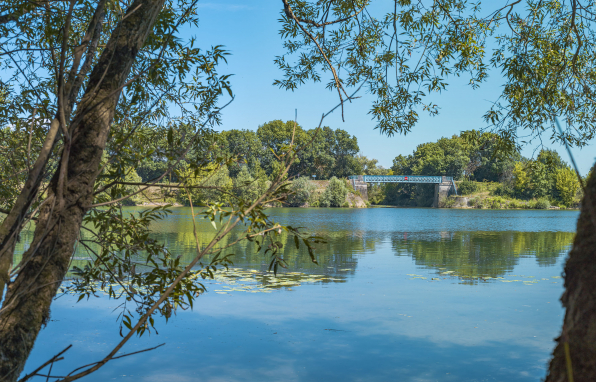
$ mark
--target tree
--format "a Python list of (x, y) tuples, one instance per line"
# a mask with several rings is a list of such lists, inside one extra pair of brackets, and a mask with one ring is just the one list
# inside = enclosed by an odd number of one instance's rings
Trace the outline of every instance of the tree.
[[(255, 132), (250, 130), (228, 130), (220, 133), (218, 138), (221, 142), (218, 142), (219, 148), (218, 153), (222, 155), (233, 156), (237, 156), (239, 161), (243, 161), (248, 167), (249, 172), (254, 176), (259, 168), (261, 168), (261, 164), (265, 155), (271, 154), (265, 152), (265, 147)], [(243, 167), (242, 163), (235, 163), (230, 166), (230, 175), (233, 179), (237, 176)]]
[[(204, 204), (226, 203), (225, 194), (232, 190), (233, 183), (229, 176), (229, 172), (227, 166), (218, 166), (213, 163), (205, 167), (195, 170), (189, 168), (185, 171), (181, 171), (178, 176), (189, 187), (192, 201), (195, 205)], [(255, 197), (258, 190), (250, 186), (243, 189), (246, 185), (241, 182), (246, 180), (252, 183), (254, 179), (246, 172), (250, 178), (240, 179), (237, 183), (239, 187), (242, 187), (242, 191), (239, 190), (240, 197), (249, 195)], [(179, 193), (178, 196), (180, 202), (189, 206), (190, 201), (184, 193)]]
[[(583, 147), (596, 131), (596, 103), (594, 99), (596, 69), (593, 64), (596, 42), (594, 32), (596, 3), (585, 0), (516, 1), (500, 5), (473, 3), (456, 0), (434, 0), (429, 2), (395, 1), (385, 7), (371, 7), (372, 1), (301, 2), (293, 0), (282, 0), (284, 5), (282, 33), (288, 52), (275, 60), (285, 77), (275, 82), (281, 88), (293, 90), (306, 81), (323, 81), (321, 73), (325, 73), (328, 88), (336, 92), (340, 100), (346, 97), (349, 87), (365, 86), (374, 99), (370, 112), (377, 123), (376, 128), (387, 134), (408, 133), (419, 119), (418, 109), (436, 115), (440, 108), (427, 96), (448, 89), (447, 76), (467, 75), (471, 88), (477, 88), (489, 79), (488, 71), (492, 69), (502, 72), (504, 81), (501, 95), (483, 117), (504, 146), (513, 147), (522, 143), (517, 131), (536, 139), (549, 132), (551, 141)], [(575, 381), (591, 381), (596, 379), (596, 296), (587, 290), (596, 290), (594, 274), (596, 267), (596, 177), (590, 176), (583, 199), (576, 240), (565, 269), (565, 293), (562, 300), (566, 310), (562, 332), (549, 367), (548, 382), (566, 380), (571, 365)], [(557, 128), (558, 116), (563, 122), (563, 128)]]
[(572, 169), (568, 167), (564, 167), (557, 170), (555, 177), (556, 177), (555, 185), (558, 192), (562, 201), (567, 205), (571, 205), (580, 187), (579, 182), (575, 173)]
[(248, 166), (242, 166), (241, 170), (233, 181), (234, 187), (234, 192), (238, 198), (247, 201), (254, 200), (264, 193), (271, 184), (268, 180), (264, 172), (260, 167), (254, 170), (256, 175), (254, 178), (248, 169)]
[[(228, 76), (217, 73), (217, 65), (227, 54), (219, 45), (206, 52), (194, 47), (194, 41), (181, 37), (180, 28), (197, 23), (195, 1), (136, 0), (128, 2), (100, 0), (90, 2), (74, 0), (66, 2), (5, 2), (0, 8), (0, 65), (7, 79), (1, 84), (0, 115), (2, 150), (20, 147), (13, 155), (1, 156), (12, 165), (10, 173), (3, 165), (0, 183), (14, 182), (15, 192), (0, 188), (2, 212), (6, 214), (0, 225), (0, 293), (3, 297), (0, 312), (0, 381), (17, 381), (42, 325), (47, 324), (51, 303), (69, 268), (75, 243), (87, 247), (94, 260), (82, 268), (73, 268), (76, 277), (68, 288), (82, 298), (92, 295), (96, 282), (114, 298), (123, 295), (135, 305), (135, 312), (123, 311), (120, 323), (123, 338), (110, 354), (61, 380), (70, 381), (88, 375), (109, 362), (133, 335), (141, 335), (153, 327), (153, 314), (161, 314), (168, 318), (177, 306), (192, 307), (193, 299), (205, 290), (199, 281), (229, 260), (214, 246), (240, 223), (247, 223), (247, 238), (256, 237), (266, 240), (282, 231), (299, 232), (276, 224), (262, 213), (264, 202), (281, 199), (286, 192), (279, 177), (257, 200), (243, 203), (218, 185), (209, 185), (191, 180), (207, 170), (216, 175), (225, 170), (226, 162), (214, 159), (210, 127), (219, 122), (220, 102), (224, 94), (232, 96)], [(197, 249), (196, 257), (188, 264), (182, 264), (160, 243), (148, 237), (150, 223), (168, 213), (167, 208), (158, 207), (127, 216), (121, 210), (122, 203), (134, 195), (129, 191), (139, 188), (138, 193), (180, 169), (188, 169), (190, 181), (175, 186), (191, 195), (196, 189), (228, 195), (226, 202), (233, 208), (225, 210), (215, 203), (199, 211), (218, 229), (212, 241)], [(150, 183), (140, 183), (132, 170), (157, 152), (154, 158), (167, 164), (167, 168)], [(19, 264), (12, 264), (15, 245), (22, 228), (31, 219), (37, 220), (33, 241)], [(286, 174), (296, 153), (292, 146), (278, 153), (282, 167), (280, 178)], [(85, 228), (101, 249), (95, 252), (79, 234)], [(217, 259), (206, 267), (193, 268), (209, 252)], [(274, 269), (283, 259), (275, 249), (272, 255)], [(121, 285), (125, 278), (130, 286), (117, 293), (111, 285)], [(154, 133), (162, 133), (166, 143), (152, 141)], [(145, 258), (143, 269), (135, 268), (138, 255)], [(218, 226), (217, 218), (229, 217), (229, 224)], [(173, 105), (179, 111), (176, 117), (168, 113)]]
[[(296, 146), (302, 146), (308, 142), (308, 136), (304, 130), (297, 124), (294, 131), (294, 121), (288, 121), (284, 123), (280, 120), (274, 120), (258, 127), (257, 132), (257, 136), (263, 145), (264, 153), (261, 165), (268, 175), (274, 174), (275, 163), (279, 161), (272, 152), (278, 152), (289, 146), (293, 139)], [(300, 166), (306, 153), (302, 152), (297, 159), (293, 168), (288, 176), (294, 176), (298, 174), (297, 166)]]
[(308, 202), (311, 197), (316, 189), (316, 186), (312, 183), (308, 177), (300, 177), (292, 182), (291, 190), (292, 194), (288, 197), (287, 201), (288, 205), (293, 206), (299, 206), (304, 204)]
[(345, 130), (337, 129), (333, 132), (334, 140), (330, 145), (329, 149), (335, 159), (335, 163), (331, 171), (330, 175), (340, 178), (345, 178), (351, 175), (355, 175), (359, 173), (359, 164), (355, 157), (359, 150), (357, 140), (355, 136), (350, 136)]
[(480, 132), (473, 130), (464, 132), (460, 135), (468, 145), (468, 151), (470, 158), (470, 162), (465, 170), (466, 176), (478, 181), (507, 182), (511, 180), (513, 170), (515, 162), (521, 160), (521, 155), (517, 147), (511, 146), (501, 140), (497, 134), (489, 132)]
[(518, 194), (523, 194), (528, 189), (529, 185), (529, 179), (527, 170), (525, 165), (521, 162), (517, 162), (514, 167), (513, 176), (514, 188)]
[(319, 203), (321, 207), (341, 207), (345, 204), (348, 191), (346, 186), (345, 181), (339, 179), (333, 176), (329, 181), (329, 182), (323, 193), (320, 197)]
[(360, 155), (356, 157), (356, 158), (359, 163), (361, 170), (357, 175), (389, 175), (389, 170), (384, 168), (381, 166), (377, 166), (378, 160), (374, 159), (370, 159), (364, 155)]

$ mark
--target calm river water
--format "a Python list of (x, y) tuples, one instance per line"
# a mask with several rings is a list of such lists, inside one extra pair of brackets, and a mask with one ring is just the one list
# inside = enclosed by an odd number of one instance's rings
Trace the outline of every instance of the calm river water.
[[(518, 211), (372, 208), (368, 209), (272, 209), (268, 211), (281, 223), (300, 226), (327, 239), (317, 250), (319, 265), (312, 264), (304, 250), (297, 251), (290, 237), (284, 249), (290, 268), (277, 279), (265, 274), (269, 261), (251, 245), (238, 246), (232, 271), (206, 284), (210, 291), (197, 299), (194, 311), (181, 311), (166, 324), (161, 319), (156, 322), (159, 333), (132, 339), (122, 352), (133, 352), (165, 342), (165, 347), (111, 362), (84, 380), (179, 381), (539, 381), (544, 377), (549, 356), (561, 326), (563, 310), (558, 300), (563, 290), (561, 272), (567, 252), (573, 240), (578, 211)], [(69, 344), (74, 344), (64, 360), (55, 365), (51, 374), (63, 375), (77, 367), (101, 359), (119, 340), (116, 308), (120, 302), (102, 297), (76, 303), (76, 296), (63, 296), (53, 303), (51, 321), (41, 333), (24, 372), (29, 372)], [(189, 260), (194, 254), (190, 209), (176, 207), (172, 215), (154, 226), (155, 236), (166, 242), (171, 251)], [(210, 224), (200, 224), (201, 241), (208, 241), (214, 233)]]

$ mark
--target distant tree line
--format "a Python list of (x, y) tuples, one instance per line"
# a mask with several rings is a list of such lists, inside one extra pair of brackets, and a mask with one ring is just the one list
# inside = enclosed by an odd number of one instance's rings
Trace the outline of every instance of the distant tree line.
[[(334, 176), (341, 178), (361, 173), (361, 166), (356, 156), (359, 151), (357, 138), (343, 130), (325, 127), (317, 134), (314, 129), (305, 130), (298, 123), (294, 132), (294, 121), (274, 120), (259, 126), (256, 131), (235, 129), (213, 133), (208, 143), (213, 159), (234, 158), (227, 166), (230, 178), (236, 178), (245, 166), (253, 177), (271, 176), (279, 170), (279, 160), (273, 152), (279, 152), (291, 143), (298, 147), (309, 146), (298, 153), (298, 157), (288, 174), (289, 178), (316, 175), (317, 179), (329, 179)], [(170, 137), (167, 132), (161, 131), (145, 143), (150, 146), (152, 153), (136, 170), (139, 176), (145, 181), (156, 177), (171, 164), (170, 156), (184, 140), (184, 136)], [(184, 163), (177, 165), (184, 167)]]
[[(377, 160), (359, 154), (357, 138), (343, 130), (325, 127), (317, 133), (315, 129), (306, 130), (297, 124), (294, 131), (294, 121), (274, 120), (259, 126), (256, 131), (235, 129), (212, 133), (201, 141), (201, 147), (192, 147), (197, 153), (210, 152), (209, 163), (199, 169), (174, 160), (192, 132), (192, 126), (174, 130), (149, 128), (138, 145), (147, 147), (150, 154), (136, 168), (122, 169), (127, 163), (111, 164), (114, 169), (127, 174), (127, 181), (147, 182), (157, 178), (171, 165), (176, 168), (164, 182), (178, 182), (180, 177), (187, 180), (187, 184), (213, 187), (235, 193), (244, 198), (250, 198), (266, 191), (270, 180), (281, 171), (281, 160), (275, 155), (292, 143), (303, 148), (288, 173), (289, 180), (304, 178), (290, 189), (297, 195), (288, 199), (287, 205), (303, 205), (312, 193), (308, 181), (314, 174), (317, 180), (341, 179), (353, 175), (440, 175), (451, 176), (458, 182), (461, 194), (471, 194), (478, 191), (478, 182), (498, 183), (491, 192), (497, 196), (526, 200), (545, 199), (555, 204), (570, 205), (578, 200), (579, 183), (573, 170), (554, 150), (542, 149), (534, 159), (524, 158), (516, 147), (503, 146), (502, 141), (496, 134), (471, 131), (419, 145), (410, 155), (399, 155), (394, 158), (391, 168), (386, 169), (379, 165)], [(434, 185), (416, 184), (370, 184), (369, 189), (369, 203), (405, 206), (431, 206), (434, 194)], [(192, 189), (191, 193), (195, 201), (214, 202), (221, 193), (208, 189)], [(344, 203), (321, 201), (313, 204), (323, 206), (340, 206)]]
[[(419, 145), (413, 153), (407, 156), (399, 155), (394, 159), (391, 169), (383, 169), (377, 166), (375, 160), (360, 158), (360, 163), (366, 163), (363, 174), (386, 174), (437, 175), (452, 176), (456, 181), (460, 181), (460, 194), (470, 194), (479, 190), (478, 182), (499, 182), (492, 192), (494, 195), (525, 200), (542, 198), (558, 204), (570, 205), (578, 200), (577, 195), (580, 188), (578, 179), (574, 171), (560, 156), (555, 150), (542, 149), (535, 159), (524, 158), (516, 147), (504, 147), (498, 136), (491, 133), (479, 133), (475, 131), (466, 131), (458, 135)], [(428, 206), (432, 204), (434, 189), (433, 185), (417, 184), (387, 184), (369, 186), (369, 200), (374, 204), (384, 204), (408, 206)]]

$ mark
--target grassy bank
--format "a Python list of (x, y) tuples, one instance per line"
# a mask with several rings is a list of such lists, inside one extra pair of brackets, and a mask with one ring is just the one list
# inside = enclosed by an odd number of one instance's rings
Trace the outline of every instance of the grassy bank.
[[(516, 198), (511, 196), (503, 195), (503, 184), (495, 182), (465, 182), (468, 183), (475, 183), (473, 187), (460, 186), (463, 182), (456, 182), (461, 195), (452, 195), (441, 201), (441, 208), (467, 208), (490, 209), (578, 209), (581, 201), (581, 194), (578, 194), (568, 206), (559, 201), (550, 199), (546, 197), (528, 199)], [(469, 189), (476, 189), (472, 191)]]
[[(131, 206), (152, 206), (170, 204), (176, 206), (182, 206), (180, 195), (179, 196), (180, 189), (168, 187), (166, 183), (161, 186), (154, 186), (150, 187), (146, 190), (127, 199), (124, 204)], [(289, 205), (281, 204), (275, 207), (328, 207), (325, 203), (325, 192), (329, 186), (330, 180), (317, 180), (319, 181), (308, 180), (308, 195), (302, 203)], [(340, 203), (336, 203), (335, 207), (354, 208), (366, 208), (369, 204), (362, 196), (359, 192), (355, 191), (347, 181), (341, 180), (345, 185), (345, 199)]]

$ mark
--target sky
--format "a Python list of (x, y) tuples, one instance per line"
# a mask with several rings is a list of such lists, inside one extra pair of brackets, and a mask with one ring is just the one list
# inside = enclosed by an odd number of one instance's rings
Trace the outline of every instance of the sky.
[[(217, 0), (219, 1), (199, 1), (199, 28), (184, 32), (196, 36), (199, 45), (206, 48), (222, 44), (229, 51), (228, 64), (217, 69), (221, 73), (230, 73), (234, 75), (231, 79), (232, 87), (236, 97), (233, 103), (224, 110), (221, 129), (247, 129), (256, 130), (258, 126), (275, 119), (293, 120), (297, 108), (298, 122), (303, 128), (309, 129), (318, 126), (322, 114), (333, 108), (338, 102), (337, 94), (324, 88), (327, 78), (321, 83), (303, 85), (293, 92), (283, 90), (273, 86), (273, 80), (282, 78), (282, 73), (274, 64), (275, 56), (282, 55), (284, 51), (279, 31), (281, 25), (278, 21), (282, 7), (282, 0)], [(361, 153), (370, 158), (379, 159), (379, 164), (387, 168), (391, 166), (393, 158), (400, 154), (405, 155), (411, 154), (419, 144), (451, 136), (465, 130), (485, 128), (482, 116), (501, 92), (499, 73), (492, 73), (492, 78), (478, 90), (472, 90), (467, 84), (468, 78), (448, 78), (449, 89), (433, 99), (441, 108), (438, 116), (431, 117), (420, 112), (421, 118), (410, 134), (389, 137), (374, 129), (376, 124), (368, 113), (374, 97), (362, 92), (361, 97), (345, 107), (345, 122), (342, 121), (339, 109), (325, 119), (324, 124), (334, 129), (340, 128), (357, 137)], [(595, 160), (594, 140), (581, 150), (574, 147), (573, 153), (582, 175), (586, 175)], [(540, 149), (539, 142), (534, 142), (523, 149), (522, 154), (527, 157), (535, 157)], [(550, 144), (545, 136), (543, 143), (546, 147), (554, 149), (570, 164), (569, 157), (564, 147)]]

